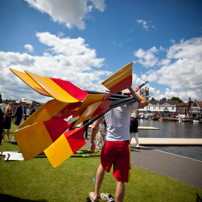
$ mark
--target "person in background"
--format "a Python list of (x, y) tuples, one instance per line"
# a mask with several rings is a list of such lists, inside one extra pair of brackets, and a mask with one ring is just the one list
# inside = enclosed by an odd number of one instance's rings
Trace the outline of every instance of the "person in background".
[(35, 110), (33, 105), (31, 105), (29, 106), (30, 112), (29, 116), (30, 116), (37, 110)]
[(96, 149), (98, 150), (102, 149), (102, 148), (104, 144), (105, 139), (106, 127), (105, 121), (103, 119), (103, 123), (102, 121), (99, 125), (98, 133), (97, 131), (96, 138)]
[(136, 148), (139, 148), (138, 132), (138, 121), (135, 116), (133, 112), (131, 115), (130, 122), (130, 144), (133, 137), (134, 137), (136, 141)]
[[(85, 138), (87, 141), (88, 137), (88, 127), (86, 127), (84, 131)], [(89, 120), (85, 120), (82, 125), (84, 126), (84, 125), (88, 123)]]
[[(130, 133), (129, 135), (130, 127), (130, 115), (133, 109), (142, 108), (148, 105), (149, 103), (142, 95), (138, 95), (138, 100), (112, 109), (92, 124), (90, 145), (90, 149), (94, 152), (95, 148), (95, 144), (94, 141), (99, 125), (104, 119), (106, 123), (106, 140), (101, 152), (101, 158), (99, 166), (97, 170), (95, 188), (94, 192), (90, 192), (89, 196), (92, 202), (97, 201), (101, 185), (104, 178), (105, 171), (110, 172), (111, 167), (113, 164), (113, 175), (116, 179), (116, 183), (115, 202), (123, 202), (125, 191), (125, 185), (124, 183), (129, 181), (130, 161)], [(101, 193), (101, 199), (108, 201), (113, 200), (110, 195)]]
[[(15, 118), (15, 122), (13, 123), (17, 126), (16, 131), (19, 130), (19, 126), (24, 122), (24, 119), (25, 121), (27, 116), (26, 111), (26, 102), (25, 98), (22, 98), (20, 102), (21, 104), (17, 106), (17, 107), (14, 114), (13, 115)], [(12, 143), (16, 143), (16, 142), (14, 135), (11, 141)]]
[(14, 113), (13, 109), (13, 105), (14, 106), (12, 102), (10, 102), (7, 106), (5, 110), (4, 116), (5, 116), (4, 122), (3, 125), (2, 141), (3, 143), (4, 141), (4, 136), (6, 131), (7, 135), (7, 139), (8, 143), (10, 141), (9, 138), (10, 130), (11, 126), (11, 122), (12, 114)]
[(2, 141), (3, 124), (4, 120), (3, 113), (0, 107), (0, 145)]

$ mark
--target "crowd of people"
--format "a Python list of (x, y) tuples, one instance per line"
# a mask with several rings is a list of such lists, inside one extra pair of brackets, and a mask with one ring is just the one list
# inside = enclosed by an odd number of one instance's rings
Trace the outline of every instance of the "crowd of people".
[(30, 113), (28, 115), (27, 112), (26, 103), (27, 101), (23, 97), (20, 101), (20, 105), (18, 105), (14, 112), (14, 105), (11, 101), (6, 107), (5, 110), (0, 109), (0, 144), (5, 141), (5, 133), (6, 135), (6, 141), (9, 142), (16, 143), (15, 137), (13, 135), (13, 137), (10, 141), (9, 133), (10, 135), (11, 124), (12, 120), (16, 126), (16, 130), (19, 130), (19, 127), (23, 122), (29, 116), (35, 112), (34, 106), (32, 105), (29, 106)]

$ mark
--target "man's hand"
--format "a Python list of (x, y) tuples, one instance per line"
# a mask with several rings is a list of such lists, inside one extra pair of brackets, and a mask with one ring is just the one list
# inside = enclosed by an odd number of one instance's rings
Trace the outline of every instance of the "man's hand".
[(95, 152), (95, 143), (93, 142), (94, 143), (90, 143), (90, 148), (92, 152)]

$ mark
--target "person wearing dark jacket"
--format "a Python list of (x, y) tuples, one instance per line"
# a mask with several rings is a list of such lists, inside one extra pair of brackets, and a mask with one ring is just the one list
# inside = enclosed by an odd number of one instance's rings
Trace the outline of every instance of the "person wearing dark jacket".
[(139, 148), (138, 132), (138, 121), (132, 112), (130, 122), (130, 144), (131, 142), (133, 137), (135, 138), (136, 142), (136, 148)]
[(0, 145), (2, 140), (3, 124), (4, 120), (3, 113), (0, 107)]
[[(27, 116), (26, 113), (26, 102), (25, 98), (22, 98), (20, 102), (21, 104), (22, 105), (18, 105), (16, 109), (14, 114), (13, 115), (15, 118), (15, 122), (13, 123), (17, 126), (16, 131), (19, 130), (19, 126), (24, 122), (24, 119), (25, 121)], [(12, 143), (16, 143), (16, 142), (14, 135), (11, 141)]]
[(15, 116), (15, 120), (14, 124), (17, 125), (17, 130), (19, 130), (19, 126), (21, 123), (22, 122), (25, 120), (27, 115), (26, 114), (26, 102), (25, 98), (22, 98), (20, 102), (22, 104), (18, 106), (17, 107), (13, 116)]
[(30, 112), (29, 116), (30, 116), (37, 110), (35, 110), (33, 105), (31, 105), (29, 106)]

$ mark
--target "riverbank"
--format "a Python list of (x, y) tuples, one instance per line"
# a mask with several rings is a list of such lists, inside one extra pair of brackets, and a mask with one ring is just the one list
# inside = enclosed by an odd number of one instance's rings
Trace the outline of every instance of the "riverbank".
[[(139, 126), (150, 126), (159, 128), (159, 130), (139, 130), (139, 138), (179, 138), (194, 139), (192, 138), (201, 139), (202, 137), (202, 123), (196, 124), (189, 122), (168, 121), (163, 121), (163, 122), (138, 119)], [(175, 145), (169, 146), (160, 146), (155, 145), (157, 146), (149, 146), (150, 148), (171, 153), (190, 158), (202, 161), (202, 146), (173, 146)]]
[[(100, 157), (80, 158), (70, 158), (63, 163), (56, 169), (53, 168), (47, 158), (34, 158), (28, 161), (11, 161), (5, 162), (1, 156), (0, 169), (1, 173), (0, 177), (1, 181), (0, 188), (0, 197), (2, 201), (30, 201), (34, 202), (41, 201), (58, 201), (63, 202), (70, 201), (84, 201), (88, 195), (89, 192), (94, 190), (95, 185), (93, 181), (96, 175), (96, 171), (100, 161)], [(166, 167), (165, 161), (170, 160), (166, 157), (161, 159), (162, 163), (158, 165), (157, 155), (161, 152), (142, 147), (139, 149), (135, 149), (132, 145), (131, 149), (132, 163), (129, 183), (126, 183), (126, 191), (124, 201), (131, 202), (137, 201), (138, 202), (146, 201), (165, 202), (185, 202), (196, 201), (197, 194), (202, 198), (202, 190), (186, 183), (169, 176), (165, 173), (160, 173), (160, 171), (171, 171), (176, 173), (175, 165), (170, 165), (170, 167)], [(106, 173), (105, 178), (101, 187), (101, 192), (115, 194), (115, 180), (112, 174), (112, 169), (110, 173)], [(0, 147), (0, 150), (5, 151), (19, 151), (18, 145), (14, 145), (5, 141)], [(163, 167), (157, 173), (155, 169), (160, 169), (159, 166)], [(181, 171), (186, 170), (181, 167)], [(144, 159), (148, 156), (148, 160)]]
[(178, 117), (180, 118), (176, 117), (160, 116), (153, 116), (149, 117), (145, 116), (147, 117), (137, 117), (137, 119), (147, 120), (158, 121), (162, 121), (160, 122), (165, 121), (172, 121), (185, 122), (198, 123), (202, 123), (202, 117), (201, 119), (197, 118), (184, 118)]
[(199, 120), (187, 118), (179, 118), (165, 117), (161, 117), (157, 119), (151, 119), (153, 118), (147, 120), (151, 120), (166, 121), (174, 121), (185, 122), (198, 123), (202, 123), (202, 119)]
[[(198, 188), (202, 190), (202, 161), (195, 160), (193, 159), (187, 158), (177, 155), (172, 154), (165, 152), (159, 151), (146, 147), (141, 146), (140, 149), (136, 149), (134, 145), (132, 143), (131, 148), (131, 163), (136, 166), (142, 167), (146, 169), (161, 175), (167, 176), (182, 182)], [(85, 146), (89, 148), (90, 144), (90, 140), (86, 140), (86, 144)]]
[[(1, 156), (0, 167), (1, 173), (0, 198), (6, 201), (52, 201), (84, 201), (90, 191), (94, 190), (94, 184), (92, 181), (95, 177), (98, 164), (100, 160), (99, 157), (85, 158), (70, 158), (57, 168), (55, 169), (52, 167), (47, 158), (35, 158), (28, 161), (16, 161), (4, 162)], [(136, 202), (147, 201), (151, 201), (160, 202), (164, 201), (171, 202), (183, 202), (196, 201), (196, 192), (202, 198), (202, 189), (197, 187), (202, 185), (197, 185), (195, 180), (198, 174), (201, 183), (201, 172), (197, 173), (195, 163), (196, 161), (185, 160), (181, 157), (177, 158), (169, 154), (167, 154), (144, 147), (137, 149), (132, 144), (131, 151), (131, 158), (132, 166), (130, 183), (126, 183), (126, 190), (125, 201), (133, 202), (135, 198)], [(106, 176), (101, 188), (101, 192), (108, 192), (113, 194), (115, 191), (115, 181), (111, 172)], [(19, 151), (19, 147), (5, 141), (0, 147), (0, 151)], [(184, 181), (185, 174), (190, 177), (189, 181)], [(89, 147), (90, 140), (87, 140), (85, 147)], [(12, 138), (14, 129), (13, 127), (9, 138)], [(192, 179), (194, 183), (190, 182)]]

